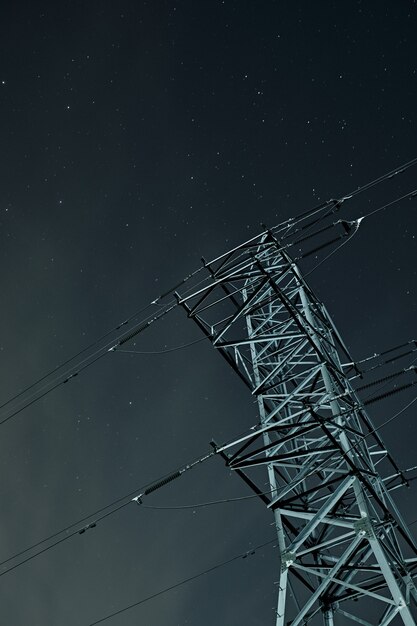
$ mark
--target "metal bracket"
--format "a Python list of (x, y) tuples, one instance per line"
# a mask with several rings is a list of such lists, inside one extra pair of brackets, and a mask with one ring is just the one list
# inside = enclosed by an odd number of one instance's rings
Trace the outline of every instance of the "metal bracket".
[(364, 517), (354, 523), (354, 527), (355, 531), (358, 536), (366, 537), (368, 539), (374, 539), (375, 535), (372, 523), (368, 517)]
[(283, 552), (281, 555), (281, 570), (284, 571), (290, 567), (294, 562), (296, 559), (296, 553), (294, 552)]

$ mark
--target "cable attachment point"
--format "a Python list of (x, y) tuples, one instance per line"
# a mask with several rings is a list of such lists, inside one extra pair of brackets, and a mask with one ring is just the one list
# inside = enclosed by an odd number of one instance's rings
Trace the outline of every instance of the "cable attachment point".
[(96, 522), (92, 522), (83, 528), (79, 530), (78, 534), (80, 534), (80, 535), (84, 533), (88, 530), (96, 527)]
[(349, 233), (353, 230), (355, 232), (357, 231), (360, 225), (364, 218), (364, 216), (352, 221), (342, 220), (339, 221), (342, 225), (346, 232), (346, 234), (351, 234)]
[(247, 557), (255, 554), (257, 552), (254, 550), (250, 550), (252, 551), (247, 551), (242, 557), (242, 559), (246, 559)]

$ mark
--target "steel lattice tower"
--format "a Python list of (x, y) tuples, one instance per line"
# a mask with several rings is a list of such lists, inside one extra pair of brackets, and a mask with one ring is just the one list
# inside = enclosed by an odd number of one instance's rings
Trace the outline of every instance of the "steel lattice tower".
[[(396, 623), (417, 626), (417, 618), (413, 614), (417, 601), (413, 575), (417, 568), (417, 548), (389, 492), (407, 483), (405, 478), (386, 448), (349, 380), (356, 371), (352, 359), (325, 308), (303, 278), (298, 266), (271, 232), (265, 232), (206, 265), (211, 274), (211, 284), (186, 295), (177, 294), (178, 301), (248, 387), (258, 403), (260, 420), (253, 432), (220, 449), (227, 465), (249, 484), (273, 513), (280, 555), (276, 625), (332, 624), (355, 622), (366, 626)], [(265, 494), (265, 470), (267, 474), (270, 493)]]

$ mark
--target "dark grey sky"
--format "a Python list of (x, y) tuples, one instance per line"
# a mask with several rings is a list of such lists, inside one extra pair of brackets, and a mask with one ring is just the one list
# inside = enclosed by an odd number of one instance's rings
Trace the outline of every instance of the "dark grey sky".
[[(1, 133), (0, 274), (2, 297), (0, 351), (2, 370), (0, 393), (4, 401), (132, 314), (199, 265), (201, 255), (210, 258), (260, 231), (260, 221), (272, 225), (332, 197), (339, 197), (416, 156), (417, 91), (416, 2), (254, 2), (226, 0), (156, 2), (8, 2), (1, 7), (0, 114)], [(257, 422), (256, 407), (237, 378), (210, 346), (199, 342), (188, 349), (161, 355), (112, 354), (1, 426), (1, 471), (0, 561), (206, 451), (212, 437), (222, 442)], [(272, 518), (257, 500), (204, 509), (165, 511), (128, 506), (83, 535), (75, 537), (0, 578), (0, 623), (15, 626), (81, 626), (273, 537)], [(310, 276), (309, 282), (324, 301), (355, 358), (360, 358), (416, 337), (416, 201), (407, 201), (364, 222), (353, 240)], [(210, 624), (265, 626), (274, 622), (277, 556), (271, 547), (111, 620), (112, 626)], [(251, 495), (239, 480), (215, 458), (149, 498), (147, 503), (163, 506)], [(136, 340), (136, 350), (160, 350), (198, 339), (198, 331), (179, 309)], [(351, 220), (417, 187), (413, 169), (347, 204), (343, 216)], [(412, 408), (383, 432), (401, 466), (415, 465), (415, 412)], [(369, 411), (377, 426), (413, 398), (405, 394)], [(397, 497), (408, 522), (417, 518), (415, 487)]]

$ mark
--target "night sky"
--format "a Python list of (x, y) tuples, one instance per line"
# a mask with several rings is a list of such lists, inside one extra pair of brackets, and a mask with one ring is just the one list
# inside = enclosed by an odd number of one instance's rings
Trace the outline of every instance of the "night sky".
[[(202, 264), (200, 257), (211, 258), (261, 231), (261, 222), (271, 226), (330, 198), (340, 197), (417, 156), (417, 5), (411, 1), (296, 2), (228, 0), (41, 2), (2, 2), (0, 74), (1, 177), (0, 228), (1, 279), (0, 398), (3, 403), (119, 324)], [(161, 354), (112, 353), (1, 424), (1, 469), (0, 562), (210, 450), (210, 440), (226, 441), (258, 422), (254, 399), (207, 341)], [(257, 498), (203, 508), (155, 509), (131, 505), (7, 574), (1, 572), (34, 552), (0, 566), (0, 622), (12, 626), (83, 626), (273, 538), (272, 516)], [(416, 338), (416, 202), (413, 198), (366, 219), (353, 239), (308, 277), (309, 284), (323, 300), (354, 357), (358, 359)], [(113, 626), (274, 625), (278, 555), (272, 545), (107, 621)], [(216, 457), (146, 499), (149, 506), (168, 507), (253, 495)], [(140, 352), (157, 352), (199, 340), (202, 334), (178, 308), (125, 347)], [(340, 216), (353, 220), (416, 188), (416, 166), (346, 203)], [(381, 431), (401, 468), (417, 465), (415, 405)], [(413, 399), (414, 389), (369, 409), (376, 427)], [(417, 519), (416, 482), (398, 494), (397, 501), (408, 523)], [(21, 406), (16, 402), (0, 409), (0, 422)], [(307, 273), (317, 261), (307, 258), (302, 268)]]

